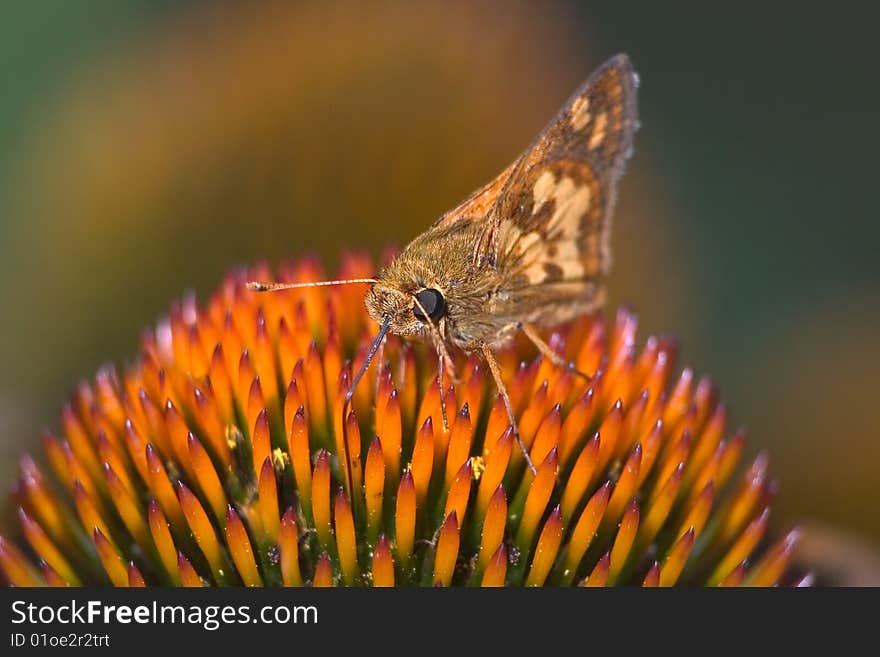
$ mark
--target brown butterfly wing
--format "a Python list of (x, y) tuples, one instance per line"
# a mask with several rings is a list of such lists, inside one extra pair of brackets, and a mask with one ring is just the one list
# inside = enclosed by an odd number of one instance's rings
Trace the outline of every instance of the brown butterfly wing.
[(627, 57), (619, 55), (606, 62), (580, 87), (535, 142), (515, 163), (490, 213), (485, 230), (475, 250), (475, 265), (493, 265), (513, 287), (554, 286), (567, 295), (579, 293), (575, 282), (584, 282), (580, 294), (597, 289), (596, 279), (608, 271), (611, 260), (609, 241), (611, 217), (616, 198), (617, 183), (632, 149), (633, 135), (637, 126), (636, 92), (637, 78)]
[(501, 193), (508, 181), (511, 174), (519, 161), (515, 161), (492, 181), (476, 191), (469, 197), (454, 208), (448, 211), (435, 221), (432, 227), (445, 227), (460, 221), (484, 221), (488, 216), (490, 211), (496, 204)]

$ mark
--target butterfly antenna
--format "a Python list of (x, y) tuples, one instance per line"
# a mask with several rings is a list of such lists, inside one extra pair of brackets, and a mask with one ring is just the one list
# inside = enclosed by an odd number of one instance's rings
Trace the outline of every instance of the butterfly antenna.
[(247, 283), (247, 288), (253, 291), (260, 292), (264, 292), (293, 289), (342, 285), (364, 283), (372, 284), (378, 281), (373, 278), (358, 278), (356, 279), (346, 279), (310, 282), (292, 283), (262, 282), (252, 281)]

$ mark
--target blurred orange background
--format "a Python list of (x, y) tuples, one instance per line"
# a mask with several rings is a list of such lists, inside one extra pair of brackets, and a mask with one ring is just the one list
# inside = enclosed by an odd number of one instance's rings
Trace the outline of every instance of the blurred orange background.
[(232, 265), (317, 251), (332, 268), (344, 247), (378, 253), (386, 243), (403, 244), (465, 195), (494, 176), (530, 142), (578, 83), (609, 55), (628, 51), (642, 77), (640, 130), (616, 214), (610, 308), (625, 302), (639, 312), (643, 333), (674, 334), (681, 340), (681, 364), (716, 380), (736, 422), (749, 426), (749, 448), (768, 450), (782, 486), (776, 517), (781, 524), (816, 523), (852, 534), (875, 555), (879, 536), (880, 448), (873, 388), (880, 356), (880, 280), (875, 249), (880, 237), (872, 181), (880, 137), (869, 125), (880, 113), (880, 85), (876, 84), (877, 45), (866, 27), (874, 22), (842, 3), (831, 16), (801, 6), (795, 15), (780, 9), (714, 6), (697, 9), (629, 3), (519, 2), (170, 2), (83, 0), (77, 3), (31, 3), (13, 0), (0, 11), (4, 97), (0, 113), (0, 290), (2, 357), (0, 384), (0, 481), (11, 484), (20, 453), (37, 445), (42, 426), (54, 426), (64, 398), (106, 359), (122, 363), (134, 356), (139, 335), (188, 287), (204, 298)]

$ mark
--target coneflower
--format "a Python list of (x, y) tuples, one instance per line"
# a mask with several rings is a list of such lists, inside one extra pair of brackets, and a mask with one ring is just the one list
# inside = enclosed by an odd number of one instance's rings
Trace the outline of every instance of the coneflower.
[[(20, 521), (16, 539), (0, 538), (0, 570), (11, 585), (483, 586), (730, 585), (803, 584), (787, 569), (798, 532), (767, 540), (769, 507), (776, 490), (764, 454), (740, 468), (745, 435), (727, 430), (727, 412), (710, 382), (687, 369), (674, 374), (675, 343), (653, 336), (637, 348), (635, 315), (621, 309), (610, 326), (601, 316), (586, 317), (550, 336), (551, 346), (594, 377), (588, 382), (518, 347), (499, 355), (523, 441), (538, 472), (530, 472), (482, 361), (474, 357), (458, 360), (459, 384), (439, 390), (435, 358), (420, 347), (390, 336), (347, 409), (343, 400), (376, 332), (363, 307), (364, 285), (290, 290), (261, 296), (246, 290), (246, 280), (273, 278), (265, 266), (251, 271), (231, 274), (203, 308), (188, 296), (142, 341), (141, 357), (121, 374), (106, 366), (90, 384), (82, 384), (61, 412), (60, 433), (44, 435), (45, 468), (25, 455), (14, 495)], [(296, 282), (323, 279), (319, 265), (308, 259), (281, 268), (278, 280)], [(372, 276), (374, 266), (366, 257), (345, 256), (340, 277)], [(441, 394), (448, 412), (448, 427), (441, 418)]]

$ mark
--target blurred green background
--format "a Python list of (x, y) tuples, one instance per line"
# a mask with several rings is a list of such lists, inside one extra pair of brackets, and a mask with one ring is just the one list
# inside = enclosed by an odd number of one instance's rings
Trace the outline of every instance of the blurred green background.
[(625, 302), (640, 312), (642, 333), (670, 333), (681, 338), (682, 360), (717, 381), (737, 423), (750, 427), (750, 449), (767, 448), (783, 487), (776, 509), (782, 523), (813, 522), (880, 543), (880, 434), (876, 410), (880, 312), (876, 183), (880, 106), (876, 18), (855, 2), (814, 9), (807, 3), (721, 3), (429, 2), (158, 2), (154, 0), (5, 1), (0, 7), (0, 342), (0, 481), (11, 484), (18, 455), (36, 443), (42, 426), (54, 426), (60, 405), (80, 379), (88, 378), (103, 361), (133, 358), (139, 336), (186, 287), (205, 297), (231, 265), (316, 251), (332, 266), (344, 246), (377, 252), (387, 242), (404, 243), (451, 205), (501, 170), (535, 135), (576, 85), (610, 54), (628, 51), (642, 77), (638, 147), (622, 185), (613, 238), (612, 306)]

